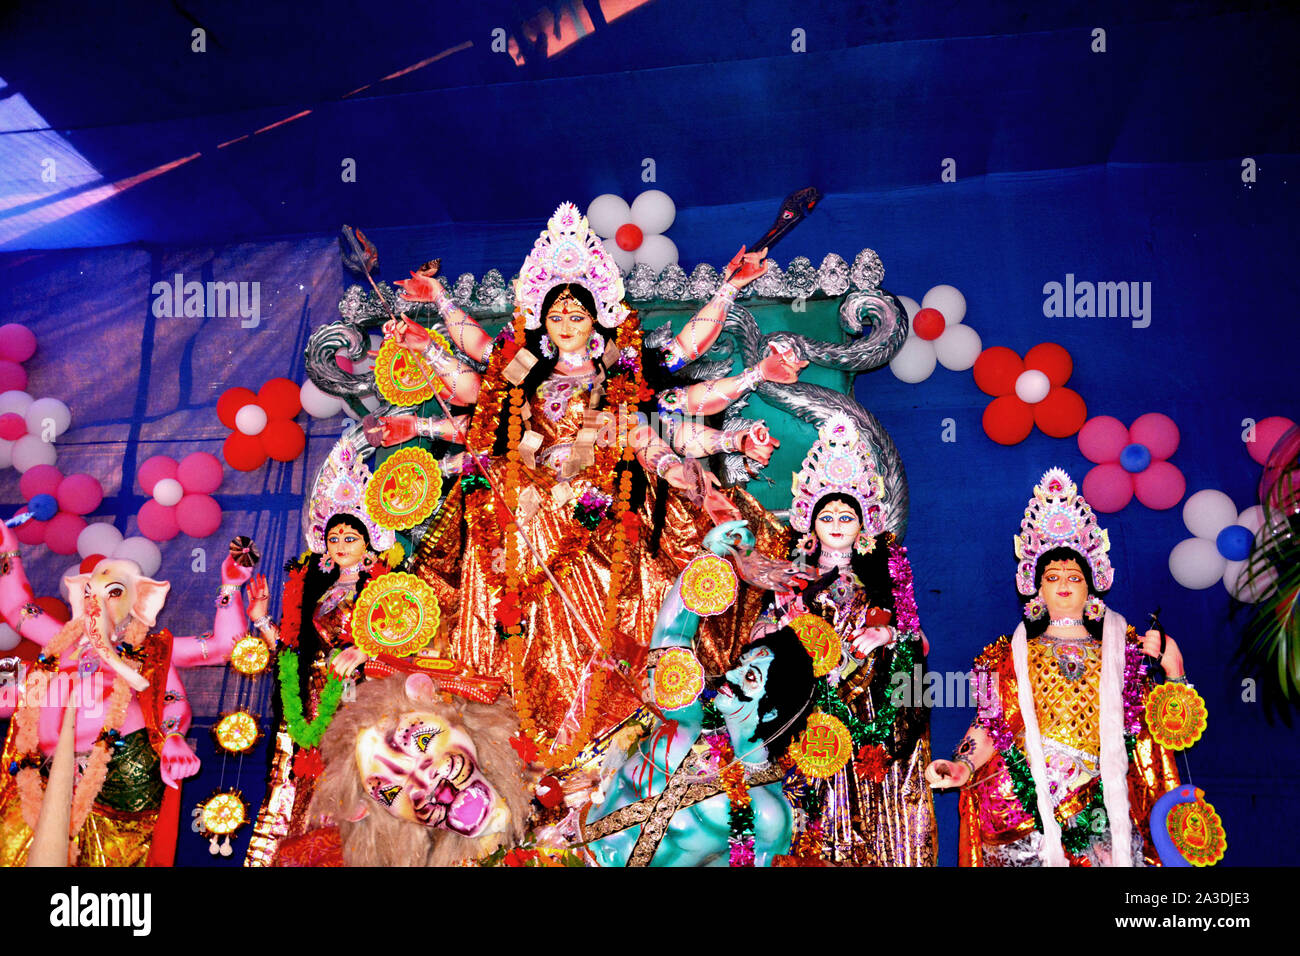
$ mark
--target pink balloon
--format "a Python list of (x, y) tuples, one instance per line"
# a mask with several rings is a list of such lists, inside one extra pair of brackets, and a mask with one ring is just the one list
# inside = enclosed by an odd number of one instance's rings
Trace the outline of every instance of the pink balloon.
[(1153, 461), (1162, 461), (1171, 457), (1176, 450), (1180, 440), (1180, 432), (1175, 422), (1167, 416), (1159, 413), (1147, 413), (1135, 420), (1129, 429), (1132, 442), (1144, 445), (1150, 453)]
[(78, 515), (61, 510), (47, 524), (45, 531), (45, 543), (53, 552), (63, 555), (75, 554), (77, 550), (77, 539), (80, 533), (86, 526), (86, 521)]
[[(1088, 460), (1098, 464), (1118, 461), (1121, 450), (1130, 442), (1129, 431), (1120, 420), (1110, 416), (1097, 416), (1085, 423), (1078, 433), (1078, 445), (1081, 452)], [(1091, 500), (1085, 492), (1085, 497)]]
[(1259, 421), (1255, 427), (1255, 441), (1247, 443), (1246, 447), (1251, 458), (1258, 464), (1265, 464), (1272, 449), (1287, 431), (1297, 423), (1287, 418), (1279, 416), (1272, 416)]
[(175, 460), (167, 456), (158, 455), (149, 458), (138, 469), (138, 480), (146, 495), (152, 495), (154, 484), (165, 478), (176, 478), (178, 466)]
[(58, 487), (56, 496), (61, 509), (77, 515), (85, 515), (95, 510), (103, 500), (103, 490), (99, 481), (89, 474), (76, 474), (64, 478)]
[(36, 351), (37, 343), (35, 335), (25, 326), (13, 323), (0, 326), (0, 359), (18, 363), (26, 362)]
[(0, 439), (15, 440), (27, 434), (27, 425), (23, 416), (11, 412), (0, 415)]
[[(21, 543), (29, 545), (38, 545), (44, 542), (46, 528), (49, 522), (32, 519), (25, 522), (14, 529), (15, 535)], [(22, 506), (15, 514), (27, 512), (26, 506)]]
[(1134, 493), (1133, 477), (1122, 466), (1113, 462), (1098, 465), (1089, 471), (1083, 481), (1082, 490), (1083, 496), (1096, 512), (1112, 513), (1120, 511), (1131, 501)]
[(185, 496), (175, 508), (180, 530), (191, 537), (198, 538), (205, 538), (216, 532), (220, 526), (222, 518), (222, 511), (216, 500), (206, 494), (191, 494)]
[(27, 385), (27, 374), (21, 365), (9, 360), (0, 359), (0, 392), (14, 390), (25, 390)]
[(154, 541), (166, 541), (175, 537), (180, 531), (175, 507), (166, 507), (151, 499), (143, 504), (137, 515), (137, 522), (141, 535)]
[(19, 483), (19, 490), (24, 500), (29, 501), (37, 494), (47, 494), (57, 497), (57, 490), (64, 479), (63, 473), (54, 465), (39, 464), (28, 469), (21, 477)]
[(221, 462), (215, 455), (205, 452), (196, 452), (185, 457), (179, 464), (176, 476), (187, 493), (207, 494), (217, 490), (222, 483), (223, 473)]
[(1177, 467), (1166, 461), (1153, 461), (1147, 469), (1134, 476), (1134, 485), (1137, 498), (1142, 504), (1154, 510), (1166, 510), (1175, 506), (1181, 501), (1186, 490), (1186, 481), (1182, 473)]

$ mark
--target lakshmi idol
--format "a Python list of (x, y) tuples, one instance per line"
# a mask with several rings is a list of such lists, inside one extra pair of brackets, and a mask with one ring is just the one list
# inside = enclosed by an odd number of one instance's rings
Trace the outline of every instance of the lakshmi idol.
[[(776, 442), (759, 426), (725, 433), (691, 422), (669, 434), (677, 449), (647, 424), (645, 416), (661, 410), (705, 416), (719, 411), (764, 380), (794, 382), (803, 363), (775, 351), (754, 368), (733, 377), (685, 386), (671, 376), (713, 345), (736, 293), (764, 273), (763, 251), (734, 257), (716, 294), (660, 349), (645, 342), (637, 316), (623, 301), (624, 287), (618, 268), (574, 205), (560, 205), (525, 260), (515, 284), (516, 315), (495, 340), (452, 301), (442, 284), (421, 273), (401, 282), (407, 300), (434, 302), (448, 332), (444, 341), (405, 316), (384, 326), (387, 338), (427, 359), (451, 408), (474, 406), (471, 412), (434, 420), (399, 415), (382, 420), (384, 445), (421, 437), (452, 440), (467, 449), (458, 466), (461, 473), (413, 560), (412, 570), (433, 586), (446, 613), (457, 616), (448, 651), (481, 674), (505, 678), (524, 728), (549, 766), (567, 763), (595, 736), (615, 726), (640, 705), (639, 683), (657, 611), (683, 563), (698, 553), (702, 537), (715, 521), (734, 519), (744, 492), (721, 493), (692, 458), (737, 450), (765, 464)], [(455, 353), (487, 367), (482, 374)]]
[(919, 626), (906, 551), (885, 528), (885, 487), (869, 447), (848, 415), (836, 414), (826, 420), (794, 481), (790, 524), (799, 537), (793, 552), (817, 577), (800, 592), (779, 594), (757, 629), (760, 633), (785, 624), (804, 632), (809, 615), (829, 625), (830, 646), (823, 670), (832, 693), (843, 705), (858, 756), (828, 777), (808, 779), (811, 813), (805, 811), (797, 825), (802, 834), (803, 855), (834, 863), (876, 866), (930, 866), (936, 862), (936, 832), (932, 795), (922, 776), (930, 757), (928, 712), (918, 702), (894, 699), (898, 687), (912, 687), (914, 666), (923, 665), (926, 643)]
[(1150, 684), (1147, 660), (1158, 657), (1170, 683), (1185, 683), (1182, 656), (1175, 641), (1152, 629), (1141, 635), (1102, 600), (1114, 580), (1107, 532), (1099, 527), (1093, 511), (1064, 470), (1053, 467), (1036, 486), (1015, 540), (1016, 580), (1025, 618), (1012, 635), (987, 646), (973, 667), (980, 712), (951, 759), (932, 761), (925, 775), (935, 789), (961, 787), (960, 864), (972, 866), (1127, 866), (1158, 863), (1147, 821), (1156, 799), (1179, 783), (1173, 755), (1151, 738), (1144, 702)]

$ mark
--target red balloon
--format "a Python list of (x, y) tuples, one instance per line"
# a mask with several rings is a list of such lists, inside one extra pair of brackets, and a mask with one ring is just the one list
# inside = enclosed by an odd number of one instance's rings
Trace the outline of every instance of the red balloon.
[(175, 537), (180, 531), (175, 507), (163, 506), (151, 498), (142, 505), (137, 515), (137, 522), (141, 535), (155, 542), (168, 541)]
[(216, 532), (220, 526), (222, 518), (222, 511), (215, 499), (205, 494), (193, 494), (184, 496), (175, 509), (180, 531), (193, 538), (205, 538)]
[(1024, 370), (1024, 363), (1016, 352), (1006, 347), (996, 346), (985, 349), (976, 360), (973, 369), (976, 385), (985, 393), (994, 396), (1007, 396), (1013, 394), (1016, 379)]
[(79, 573), (85, 574), (92, 572), (99, 562), (105, 559), (105, 555), (93, 554), (83, 559), (79, 566)]
[(45, 535), (45, 543), (54, 553), (64, 555), (76, 554), (76, 545), (79, 534), (86, 526), (86, 521), (81, 516), (60, 510), (47, 524)]
[(615, 234), (615, 242), (623, 251), (633, 251), (641, 246), (643, 239), (643, 234), (641, 229), (633, 223), (626, 223), (618, 228)]
[(249, 436), (235, 430), (224, 442), (222, 453), (227, 463), (233, 468), (240, 471), (253, 471), (265, 463), (267, 456), (261, 436)]
[(294, 418), (301, 410), (300, 385), (286, 378), (280, 377), (268, 380), (257, 393), (257, 400), (266, 413), (269, 420)]
[(56, 495), (60, 508), (73, 514), (84, 515), (94, 511), (102, 502), (104, 494), (100, 482), (92, 476), (82, 473), (65, 477), (60, 483)]
[(937, 339), (946, 330), (946, 323), (942, 314), (935, 308), (923, 308), (917, 312), (913, 320), (913, 330), (919, 338), (929, 341)]
[(48, 494), (52, 496), (57, 496), (57, 491), (64, 477), (60, 470), (54, 465), (41, 464), (32, 467), (22, 474), (19, 483), (20, 493), (25, 500), (30, 501), (36, 494)]
[(51, 617), (61, 623), (67, 623), (71, 617), (70, 608), (56, 597), (50, 596), (36, 597), (34, 603), (40, 607)]
[(1027, 369), (1036, 369), (1046, 374), (1052, 386), (1057, 387), (1064, 385), (1072, 373), (1073, 364), (1071, 357), (1066, 349), (1056, 343), (1042, 343), (1028, 350), (1023, 363)]
[(227, 428), (236, 429), (235, 416), (239, 409), (246, 405), (257, 401), (257, 395), (247, 388), (241, 387), (232, 387), (222, 394), (217, 403), (217, 413), (220, 420)]
[(23, 416), (11, 412), (0, 415), (0, 439), (15, 440), (27, 434), (27, 425)]
[(0, 359), (0, 392), (14, 390), (24, 390), (27, 386), (27, 374), (22, 366), (12, 361)]
[(994, 441), (1003, 445), (1015, 445), (1024, 440), (1032, 431), (1034, 423), (1034, 410), (1013, 394), (997, 398), (988, 405), (983, 415), (982, 422), (986, 434)]
[(271, 421), (262, 434), (266, 450), (270, 457), (278, 461), (287, 462), (296, 459), (305, 449), (305, 434), (298, 424), (290, 420)]
[(1083, 426), (1087, 418), (1087, 408), (1082, 397), (1072, 390), (1064, 387), (1056, 387), (1051, 390), (1046, 398), (1035, 406), (1033, 410), (1034, 419), (1040, 430), (1050, 437), (1063, 438), (1076, 434)]

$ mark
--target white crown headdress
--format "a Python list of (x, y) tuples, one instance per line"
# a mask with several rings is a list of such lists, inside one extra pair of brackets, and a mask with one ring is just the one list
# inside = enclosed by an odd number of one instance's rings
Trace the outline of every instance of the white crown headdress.
[(574, 204), (565, 202), (559, 206), (521, 267), (519, 277), (515, 281), (516, 306), (524, 312), (527, 329), (539, 328), (543, 318), (540, 314), (541, 303), (548, 292), (556, 286), (568, 283), (580, 284), (592, 292), (597, 304), (597, 322), (605, 328), (617, 328), (627, 317), (630, 310), (623, 302), (624, 286), (618, 265), (605, 249), (600, 239)]
[(375, 523), (365, 511), (365, 490), (372, 476), (370, 470), (355, 452), (346, 439), (341, 439), (335, 446), (319, 472), (313, 492), (304, 511), (304, 530), (307, 546), (316, 553), (325, 553), (325, 529), (328, 522), (335, 514), (346, 513), (356, 518), (367, 528), (372, 550), (379, 554), (392, 548), (396, 540), (394, 532)]
[(1025, 511), (1020, 533), (1014, 537), (1015, 554), (1019, 562), (1016, 577), (1018, 591), (1027, 597), (1037, 592), (1034, 582), (1037, 560), (1042, 553), (1057, 547), (1067, 547), (1079, 553), (1089, 563), (1095, 588), (1099, 591), (1108, 591), (1113, 582), (1114, 571), (1108, 557), (1109, 545), (1108, 532), (1099, 526), (1091, 507), (1078, 492), (1075, 484), (1065, 471), (1060, 467), (1050, 469), (1043, 475)]
[(886, 513), (884, 478), (877, 472), (869, 446), (861, 437), (853, 420), (845, 413), (836, 413), (828, 418), (819, 429), (819, 438), (807, 455), (800, 471), (793, 477), (790, 525), (798, 532), (809, 532), (815, 506), (826, 495), (840, 493), (852, 496), (860, 505), (862, 512), (862, 531), (872, 535), (885, 531)]

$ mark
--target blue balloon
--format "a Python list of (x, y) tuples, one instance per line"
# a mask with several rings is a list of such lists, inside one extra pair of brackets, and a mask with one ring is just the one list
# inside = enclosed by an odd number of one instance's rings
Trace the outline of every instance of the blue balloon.
[(1239, 561), (1244, 560), (1249, 556), (1254, 537), (1250, 530), (1240, 525), (1233, 524), (1223, 529), (1216, 538), (1216, 547), (1222, 556), (1231, 561)]
[(1130, 473), (1138, 473), (1143, 471), (1151, 465), (1152, 457), (1150, 451), (1142, 444), (1134, 443), (1126, 446), (1121, 451), (1119, 459), (1121, 466)]
[(54, 517), (59, 510), (57, 501), (52, 495), (45, 493), (35, 495), (29, 502), (27, 510), (36, 520), (47, 521)]

